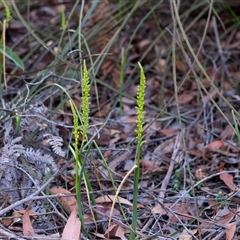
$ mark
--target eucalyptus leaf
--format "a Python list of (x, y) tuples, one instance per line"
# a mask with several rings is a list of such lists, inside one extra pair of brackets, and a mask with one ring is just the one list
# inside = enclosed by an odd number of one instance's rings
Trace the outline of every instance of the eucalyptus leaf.
[(11, 50), (12, 49), (6, 46), (5, 49), (5, 53), (3, 51), (3, 46), (4, 45), (0, 44), (0, 52), (1, 54), (6, 54), (4, 55), (15, 63), (17, 67), (22, 68), (20, 69), (24, 70), (24, 66), (23, 62), (16, 53), (15, 53)]

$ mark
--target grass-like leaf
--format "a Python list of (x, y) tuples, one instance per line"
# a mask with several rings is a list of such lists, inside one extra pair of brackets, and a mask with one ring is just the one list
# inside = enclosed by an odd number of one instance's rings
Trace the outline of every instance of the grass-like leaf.
[(0, 52), (1, 54), (5, 54), (7, 58), (8, 58), (13, 61), (16, 65), (18, 67), (22, 69), (23, 71), (24, 69), (24, 64), (23, 62), (16, 53), (13, 52), (10, 48), (6, 46), (5, 48), (5, 52), (4, 53), (3, 46), (4, 45), (0, 44)]

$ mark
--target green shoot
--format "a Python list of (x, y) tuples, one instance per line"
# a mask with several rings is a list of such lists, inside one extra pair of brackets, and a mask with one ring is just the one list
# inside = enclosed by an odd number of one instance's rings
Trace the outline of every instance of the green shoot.
[(225, 197), (222, 191), (220, 191), (216, 193), (215, 199), (220, 205), (220, 207), (221, 209), (227, 207), (229, 205), (230, 201), (227, 199)]
[(65, 30), (67, 26), (66, 19), (65, 11), (65, 7), (63, 4), (61, 7), (61, 26), (60, 30)]
[(10, 9), (5, 0), (1, 0), (3, 4), (6, 17), (6, 22), (8, 23), (12, 18), (11, 14)]
[(83, 71), (82, 92), (82, 106), (81, 110), (82, 124), (81, 130), (82, 138), (82, 143), (81, 147), (83, 147), (85, 142), (87, 141), (87, 132), (89, 127), (89, 123), (90, 105), (90, 86), (88, 72), (86, 65), (86, 61), (84, 59), (83, 66)]
[(136, 232), (137, 222), (137, 209), (138, 189), (138, 184), (140, 176), (140, 172), (141, 154), (141, 148), (144, 142), (142, 140), (143, 133), (144, 113), (143, 109), (144, 107), (145, 88), (146, 86), (146, 79), (143, 68), (140, 63), (138, 63), (140, 70), (140, 83), (137, 92), (137, 108), (136, 106), (137, 111), (136, 130), (136, 134), (137, 134), (136, 138), (137, 142), (136, 159), (136, 163), (137, 167), (134, 172), (134, 179), (133, 200), (133, 207), (132, 226), (130, 238), (131, 239), (136, 239), (135, 232)]
[(16, 124), (14, 134), (15, 132), (15, 136), (16, 135), (19, 133), (21, 121), (21, 118), (17, 112), (15, 114), (15, 120)]
[(122, 99), (123, 84), (124, 80), (124, 75), (126, 60), (125, 51), (124, 53), (124, 48), (122, 48), (121, 53), (121, 63), (120, 78), (120, 92), (119, 96), (120, 108), (120, 115), (122, 115), (123, 108)]
[[(83, 66), (83, 72), (82, 91), (82, 105), (81, 112), (82, 126), (80, 129), (82, 135), (82, 139), (80, 151), (80, 154), (83, 154), (83, 150), (85, 146), (85, 143), (88, 141), (87, 132), (89, 128), (89, 124), (90, 104), (90, 85), (88, 71), (86, 66), (86, 62), (84, 59)], [(91, 206), (90, 202), (94, 205), (96, 204), (94, 194), (90, 193), (92, 190), (90, 182), (84, 170), (84, 165), (82, 165), (83, 173), (85, 175), (83, 175), (86, 187), (89, 204)], [(90, 209), (93, 216), (95, 220), (97, 218), (92, 209)], [(88, 154), (85, 155), (84, 161), (85, 163)], [(88, 151), (90, 149), (91, 145), (90, 143)], [(79, 164), (82, 164), (81, 160)]]
[(73, 103), (72, 99), (69, 99), (69, 104), (70, 102), (71, 109), (73, 116), (73, 134), (74, 138), (73, 149), (71, 147), (70, 149), (72, 152), (74, 156), (75, 160), (75, 173), (76, 171), (75, 178), (75, 187), (76, 195), (78, 206), (78, 211), (81, 222), (83, 225), (83, 215), (81, 203), (81, 195), (80, 186), (79, 181), (80, 183), (79, 176), (79, 165), (80, 161), (79, 146), (79, 129), (78, 116), (77, 112), (75, 108), (74, 101)]
[(175, 171), (175, 178), (173, 180), (173, 187), (174, 191), (178, 191), (181, 189), (179, 188), (181, 184), (180, 181), (181, 175), (181, 171), (182, 170), (178, 169), (176, 170)]
[[(84, 227), (84, 223), (83, 214), (81, 200), (81, 178), (83, 177), (84, 182), (86, 189), (89, 205), (95, 205), (95, 200), (94, 195), (90, 192), (92, 192), (92, 188), (84, 167), (89, 152), (88, 150), (85, 156), (83, 154), (85, 145), (88, 140), (87, 133), (89, 126), (90, 101), (90, 86), (88, 72), (86, 65), (86, 61), (84, 60), (83, 65), (83, 69), (82, 92), (82, 103), (80, 117), (72, 100), (70, 98), (70, 104), (73, 116), (73, 123), (74, 131), (73, 129), (74, 141), (73, 148), (70, 147), (75, 159), (75, 170), (76, 174), (75, 181), (76, 194), (78, 207), (78, 211), (80, 219)], [(81, 133), (82, 139), (80, 146), (79, 144), (79, 137)], [(91, 207), (92, 216), (96, 219), (96, 217)], [(81, 126), (79, 125), (79, 121), (81, 122)]]

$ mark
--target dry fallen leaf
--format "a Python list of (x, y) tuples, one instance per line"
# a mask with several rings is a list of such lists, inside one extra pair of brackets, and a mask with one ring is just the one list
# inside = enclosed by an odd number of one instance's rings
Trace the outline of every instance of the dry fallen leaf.
[[(15, 216), (13, 217), (21, 216), (25, 214), (26, 210), (15, 210), (13, 214)], [(37, 219), (39, 214), (39, 213), (34, 211), (28, 210), (29, 214), (29, 216), (34, 217), (32, 218)]]
[(175, 60), (176, 68), (177, 70), (183, 73), (186, 73), (187, 69), (187, 64), (186, 63), (181, 60), (183, 59), (178, 59), (180, 60)]
[(106, 234), (100, 234), (96, 233), (95, 235), (98, 237), (105, 239), (114, 239), (119, 238), (123, 240), (127, 240), (128, 239), (124, 236), (126, 232), (124, 231), (123, 227), (120, 227), (122, 226), (116, 224), (112, 224), (107, 230), (105, 233)]
[[(111, 170), (115, 171), (117, 166), (119, 165), (127, 159), (128, 159), (131, 154), (132, 151), (127, 151), (123, 152), (122, 154), (120, 154), (117, 156), (110, 162), (109, 163), (108, 165)], [(105, 170), (106, 174), (107, 177), (108, 175), (107, 170)]]
[(229, 207), (224, 207), (223, 209), (219, 209), (214, 218), (216, 222), (217, 221), (220, 224), (226, 224), (235, 216), (236, 210), (234, 209), (229, 209)]
[[(103, 195), (105, 196), (101, 196), (95, 199), (96, 203), (105, 203), (109, 202), (112, 203), (114, 200), (115, 196), (113, 195)], [(122, 204), (129, 205), (127, 206), (132, 206), (132, 203), (129, 201), (121, 197), (118, 197), (116, 203), (118, 203), (118, 201)]]
[(203, 97), (202, 101), (206, 104), (207, 103), (212, 99), (215, 99), (217, 96), (217, 91), (216, 90), (212, 90), (210, 94)]
[[(112, 203), (102, 203), (101, 205), (97, 205), (96, 204), (95, 209), (98, 211), (104, 214), (104, 215), (99, 214), (98, 217), (99, 220), (107, 220), (111, 212), (112, 207)], [(114, 208), (112, 214), (114, 216), (121, 216), (121, 214), (118, 210)]]
[(33, 237), (35, 234), (30, 218), (29, 211), (30, 211), (30, 207), (28, 206), (23, 216), (23, 235), (25, 236), (29, 236)]
[(236, 186), (233, 182), (233, 176), (230, 174), (226, 173), (222, 173), (221, 175), (220, 173), (220, 179), (233, 191), (239, 191), (240, 189), (240, 188)]
[(63, 196), (59, 197), (59, 199), (61, 203), (65, 209), (68, 213), (71, 213), (75, 207), (77, 202), (76, 203), (76, 198), (74, 196), (70, 196), (72, 195), (72, 193), (65, 189), (60, 187), (56, 188), (58, 187), (52, 187), (50, 191), (54, 194), (64, 194), (68, 195), (69, 193), (69, 196)]
[(14, 220), (12, 219), (6, 218), (2, 218), (0, 221), (3, 226), (6, 227), (7, 227), (13, 224), (14, 222)]
[[(158, 214), (163, 215), (167, 214), (172, 222), (178, 222), (179, 219), (184, 220), (190, 220), (192, 219), (191, 215), (192, 215), (188, 208), (190, 207), (186, 201), (186, 200), (182, 202), (177, 204), (167, 203), (166, 203), (163, 205), (167, 208), (170, 208), (175, 214), (171, 214), (170, 211), (168, 214), (162, 206), (158, 203), (153, 207), (152, 212), (154, 214)], [(175, 215), (176, 214), (178, 217), (177, 219)]]
[(75, 240), (81, 240), (80, 234), (81, 230), (81, 223), (77, 216), (78, 212), (77, 210), (77, 206), (75, 206), (71, 213), (67, 222), (65, 226), (63, 231), (62, 238), (60, 239), (64, 240), (68, 239)]
[(178, 130), (176, 129), (160, 129), (162, 130), (158, 130), (164, 135), (167, 136), (171, 136), (177, 134)]
[(178, 102), (174, 101), (174, 104), (187, 104), (191, 101), (192, 101), (195, 96), (191, 93), (184, 93), (178, 96)]
[(172, 152), (174, 147), (175, 141), (175, 137), (172, 138), (167, 140), (163, 142), (158, 146), (155, 149), (153, 153), (155, 154)]
[(180, 234), (179, 239), (180, 240), (192, 240), (193, 239), (193, 235), (197, 233), (198, 229), (190, 230), (188, 231), (192, 234), (190, 234), (184, 229), (182, 233)]
[[(12, 224), (22, 221), (22, 216), (25, 214), (26, 210), (15, 210), (12, 214), (13, 218), (14, 217), (13, 219), (8, 219), (11, 220), (11, 224)], [(29, 210), (28, 212), (29, 216), (33, 218), (34, 219), (38, 219), (38, 217), (39, 213)], [(9, 221), (8, 222), (9, 224)]]
[[(193, 214), (189, 211), (190, 207), (191, 206), (188, 206), (187, 198), (180, 203), (174, 204), (164, 204), (168, 207), (172, 209), (171, 210), (176, 214), (173, 214), (169, 213), (169, 216), (172, 222), (177, 222), (180, 220), (178, 219), (185, 220), (192, 220), (191, 214), (192, 216)], [(177, 218), (176, 216), (177, 214)]]
[(142, 172), (144, 173), (142, 174), (150, 173), (159, 172), (163, 172), (166, 170), (163, 168), (158, 167), (156, 163), (153, 161), (148, 160), (144, 159), (142, 159), (140, 164)]
[(229, 140), (233, 138), (234, 134), (235, 134), (233, 128), (229, 125), (228, 124), (222, 132), (221, 130), (220, 138), (225, 140)]
[(217, 140), (215, 141), (214, 141), (208, 144), (205, 148), (210, 151), (216, 151), (214, 150), (224, 149), (225, 146), (223, 141), (221, 140)]
[(205, 178), (206, 176), (206, 169), (205, 169), (202, 167), (201, 167), (197, 169), (195, 173), (195, 176), (196, 180), (200, 181), (201, 180)]
[(226, 224), (226, 231), (225, 229), (226, 233), (226, 240), (233, 240), (233, 238), (235, 234), (236, 228), (236, 222), (231, 222), (233, 223)]
[(166, 212), (163, 208), (158, 202), (153, 208), (152, 211), (153, 214), (160, 214), (161, 215), (166, 214)]

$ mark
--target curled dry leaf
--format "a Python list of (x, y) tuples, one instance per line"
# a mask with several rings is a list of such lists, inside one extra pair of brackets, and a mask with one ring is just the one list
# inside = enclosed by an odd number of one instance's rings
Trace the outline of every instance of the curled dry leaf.
[(236, 186), (233, 182), (233, 176), (231, 174), (227, 173), (223, 173), (220, 175), (220, 179), (233, 191), (239, 191), (240, 189), (240, 188)]
[(200, 181), (201, 180), (205, 178), (206, 176), (206, 170), (202, 168), (198, 168), (195, 173), (195, 176), (196, 180)]
[(124, 236), (126, 232), (125, 231), (122, 226), (115, 224), (111, 224), (113, 225), (110, 225), (106, 232), (104, 233), (106, 234), (94, 234), (98, 237), (105, 239), (113, 239), (118, 238), (116, 239), (120, 238), (122, 240), (126, 240), (128, 239)]
[[(108, 216), (110, 216), (111, 211), (112, 207), (112, 203), (102, 203), (102, 205), (96, 205), (95, 208), (97, 211), (102, 213), (105, 215), (102, 215), (98, 214), (98, 219), (100, 220), (104, 220), (104, 219), (106, 220)], [(121, 216), (121, 214), (118, 210), (114, 208), (112, 214), (115, 216)]]
[[(112, 203), (114, 200), (115, 196), (113, 195), (103, 195), (105, 196), (101, 196), (95, 199), (96, 203)], [(116, 202), (118, 203), (118, 201), (122, 204), (129, 205), (127, 206), (132, 206), (132, 203), (129, 201), (121, 197), (118, 197), (118, 199)]]
[(210, 143), (206, 146), (205, 147), (207, 150), (212, 151), (218, 150), (220, 149), (224, 149), (225, 146), (223, 141), (221, 140), (217, 140), (215, 141), (214, 141)]

